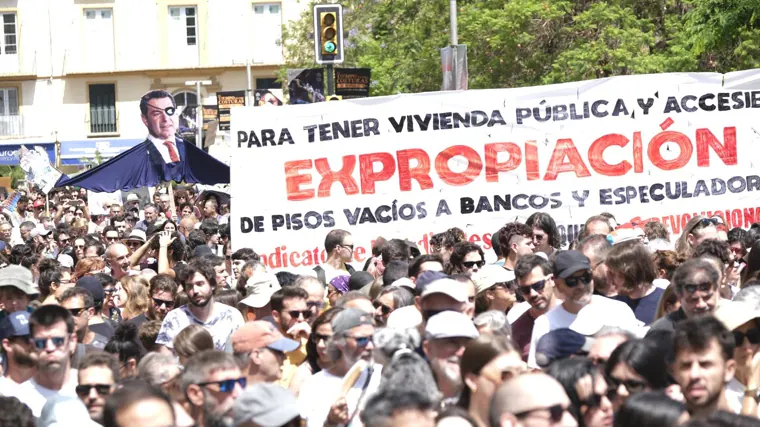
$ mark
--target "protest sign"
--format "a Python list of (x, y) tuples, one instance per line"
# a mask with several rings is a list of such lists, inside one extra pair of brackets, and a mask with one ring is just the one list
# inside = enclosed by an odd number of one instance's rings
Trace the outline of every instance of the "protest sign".
[(346, 229), (354, 235), (356, 263), (368, 257), (376, 236), (409, 238), (426, 251), (430, 235), (453, 226), (464, 228), (471, 240), (490, 250), (490, 236), (508, 221), (523, 220), (540, 209), (556, 219), (564, 244), (575, 239), (587, 217), (610, 211), (623, 226), (662, 221), (676, 238), (695, 214), (722, 215), (729, 227), (746, 227), (760, 219), (760, 177), (754, 167), (760, 136), (752, 127), (760, 105), (760, 69), (723, 75), (712, 73), (629, 76), (540, 87), (404, 95), (270, 109), (233, 109), (232, 195), (234, 202), (231, 223), (234, 246), (255, 248), (272, 268), (311, 266), (324, 260), (323, 238), (331, 229)]
[(246, 106), (246, 92), (243, 90), (239, 91), (216, 92), (217, 100), (217, 119), (219, 123), (219, 130), (230, 130), (230, 109), (233, 107), (242, 106)]
[(314, 69), (288, 69), (287, 72), (289, 96), (289, 104), (305, 104), (325, 101), (324, 92), (324, 71), (321, 67)]
[(46, 194), (53, 188), (62, 174), (50, 164), (50, 160), (44, 148), (35, 145), (31, 150), (22, 145), (18, 153), (19, 157), (19, 166), (26, 172), (26, 179), (36, 185)]
[(371, 78), (371, 69), (367, 68), (358, 68), (354, 69), (348, 68), (335, 68), (335, 94), (343, 97), (343, 99), (369, 97)]
[(265, 89), (257, 89), (254, 93), (254, 106), (279, 106), (283, 105), (282, 101), (275, 95), (269, 90)]

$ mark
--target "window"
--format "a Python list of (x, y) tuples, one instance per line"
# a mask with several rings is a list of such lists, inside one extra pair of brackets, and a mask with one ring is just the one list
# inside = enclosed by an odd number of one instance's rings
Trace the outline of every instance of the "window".
[(253, 59), (254, 63), (275, 64), (282, 63), (282, 47), (280, 44), (282, 37), (282, 24), (281, 7), (279, 3), (273, 4), (253, 4), (253, 21), (251, 26), (253, 34)]
[(115, 94), (115, 84), (91, 84), (89, 88), (90, 114), (90, 133), (113, 133), (117, 132)]
[(256, 89), (282, 89), (282, 84), (277, 81), (277, 78), (256, 78), (255, 83), (256, 81)]
[(5, 55), (17, 55), (17, 38), (16, 15), (15, 13), (2, 13), (3, 23), (3, 36), (0, 40), (0, 54)]
[(85, 45), (84, 58), (89, 70), (110, 70), (114, 68), (114, 41), (112, 11), (111, 9), (84, 9), (84, 31)]
[(18, 89), (15, 87), (7, 87), (5, 88), (0, 88), (0, 136), (18, 136), (23, 135), (23, 123), (22, 118), (19, 114), (18, 95)]
[(184, 91), (175, 94), (174, 98), (178, 108), (181, 107), (185, 107), (189, 106), (193, 107), (197, 106), (197, 95), (193, 92)]
[(169, 34), (168, 40), (169, 44), (168, 49), (170, 56), (171, 66), (179, 66), (192, 65), (197, 66), (199, 58), (198, 51), (198, 23), (196, 14), (197, 10), (195, 7), (169, 7), (168, 35)]

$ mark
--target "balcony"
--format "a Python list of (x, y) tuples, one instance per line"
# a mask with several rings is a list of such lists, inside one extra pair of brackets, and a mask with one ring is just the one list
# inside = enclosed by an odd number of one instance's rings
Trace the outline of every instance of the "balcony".
[(0, 138), (16, 138), (25, 136), (24, 129), (24, 117), (21, 115), (2, 115), (0, 118)]

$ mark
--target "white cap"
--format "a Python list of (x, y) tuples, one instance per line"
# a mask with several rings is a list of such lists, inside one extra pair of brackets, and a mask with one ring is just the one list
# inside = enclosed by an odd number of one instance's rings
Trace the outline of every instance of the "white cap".
[(443, 294), (448, 296), (458, 302), (463, 303), (468, 302), (468, 296), (464, 284), (452, 279), (445, 278), (436, 280), (426, 286), (421, 296), (421, 300), (423, 300), (428, 296), (434, 294)]
[(139, 197), (134, 193), (129, 193), (126, 200), (128, 202), (139, 201)]
[(246, 291), (248, 296), (241, 301), (241, 303), (254, 308), (261, 308), (267, 305), (270, 301), (273, 294), (281, 288), (276, 276), (272, 273), (266, 272), (260, 272), (250, 277), (246, 283)]
[(464, 314), (454, 311), (444, 311), (429, 318), (425, 328), (425, 339), (440, 339), (461, 337), (474, 339), (479, 336), (477, 329), (470, 318)]
[(414, 305), (410, 305), (394, 310), (389, 316), (386, 325), (387, 328), (404, 329), (414, 328), (422, 324), (422, 315)]
[(411, 290), (413, 293), (416, 288), (415, 284), (411, 279), (407, 277), (403, 277), (395, 281), (391, 284), (391, 286), (396, 287), (404, 287)]
[(476, 286), (476, 289), (478, 294), (492, 287), (498, 283), (505, 283), (515, 279), (515, 275), (513, 271), (510, 271), (498, 265), (485, 265), (472, 275), (472, 279)]
[(62, 265), (61, 266), (66, 268), (70, 268), (70, 269), (74, 267), (74, 263), (73, 259), (70, 255), (64, 254), (60, 254), (57, 258), (58, 262)]

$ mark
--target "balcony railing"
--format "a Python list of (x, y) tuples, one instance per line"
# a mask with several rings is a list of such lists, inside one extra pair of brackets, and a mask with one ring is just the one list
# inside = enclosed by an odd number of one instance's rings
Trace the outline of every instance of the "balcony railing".
[(24, 136), (24, 121), (22, 115), (0, 115), (0, 137), (19, 137)]

